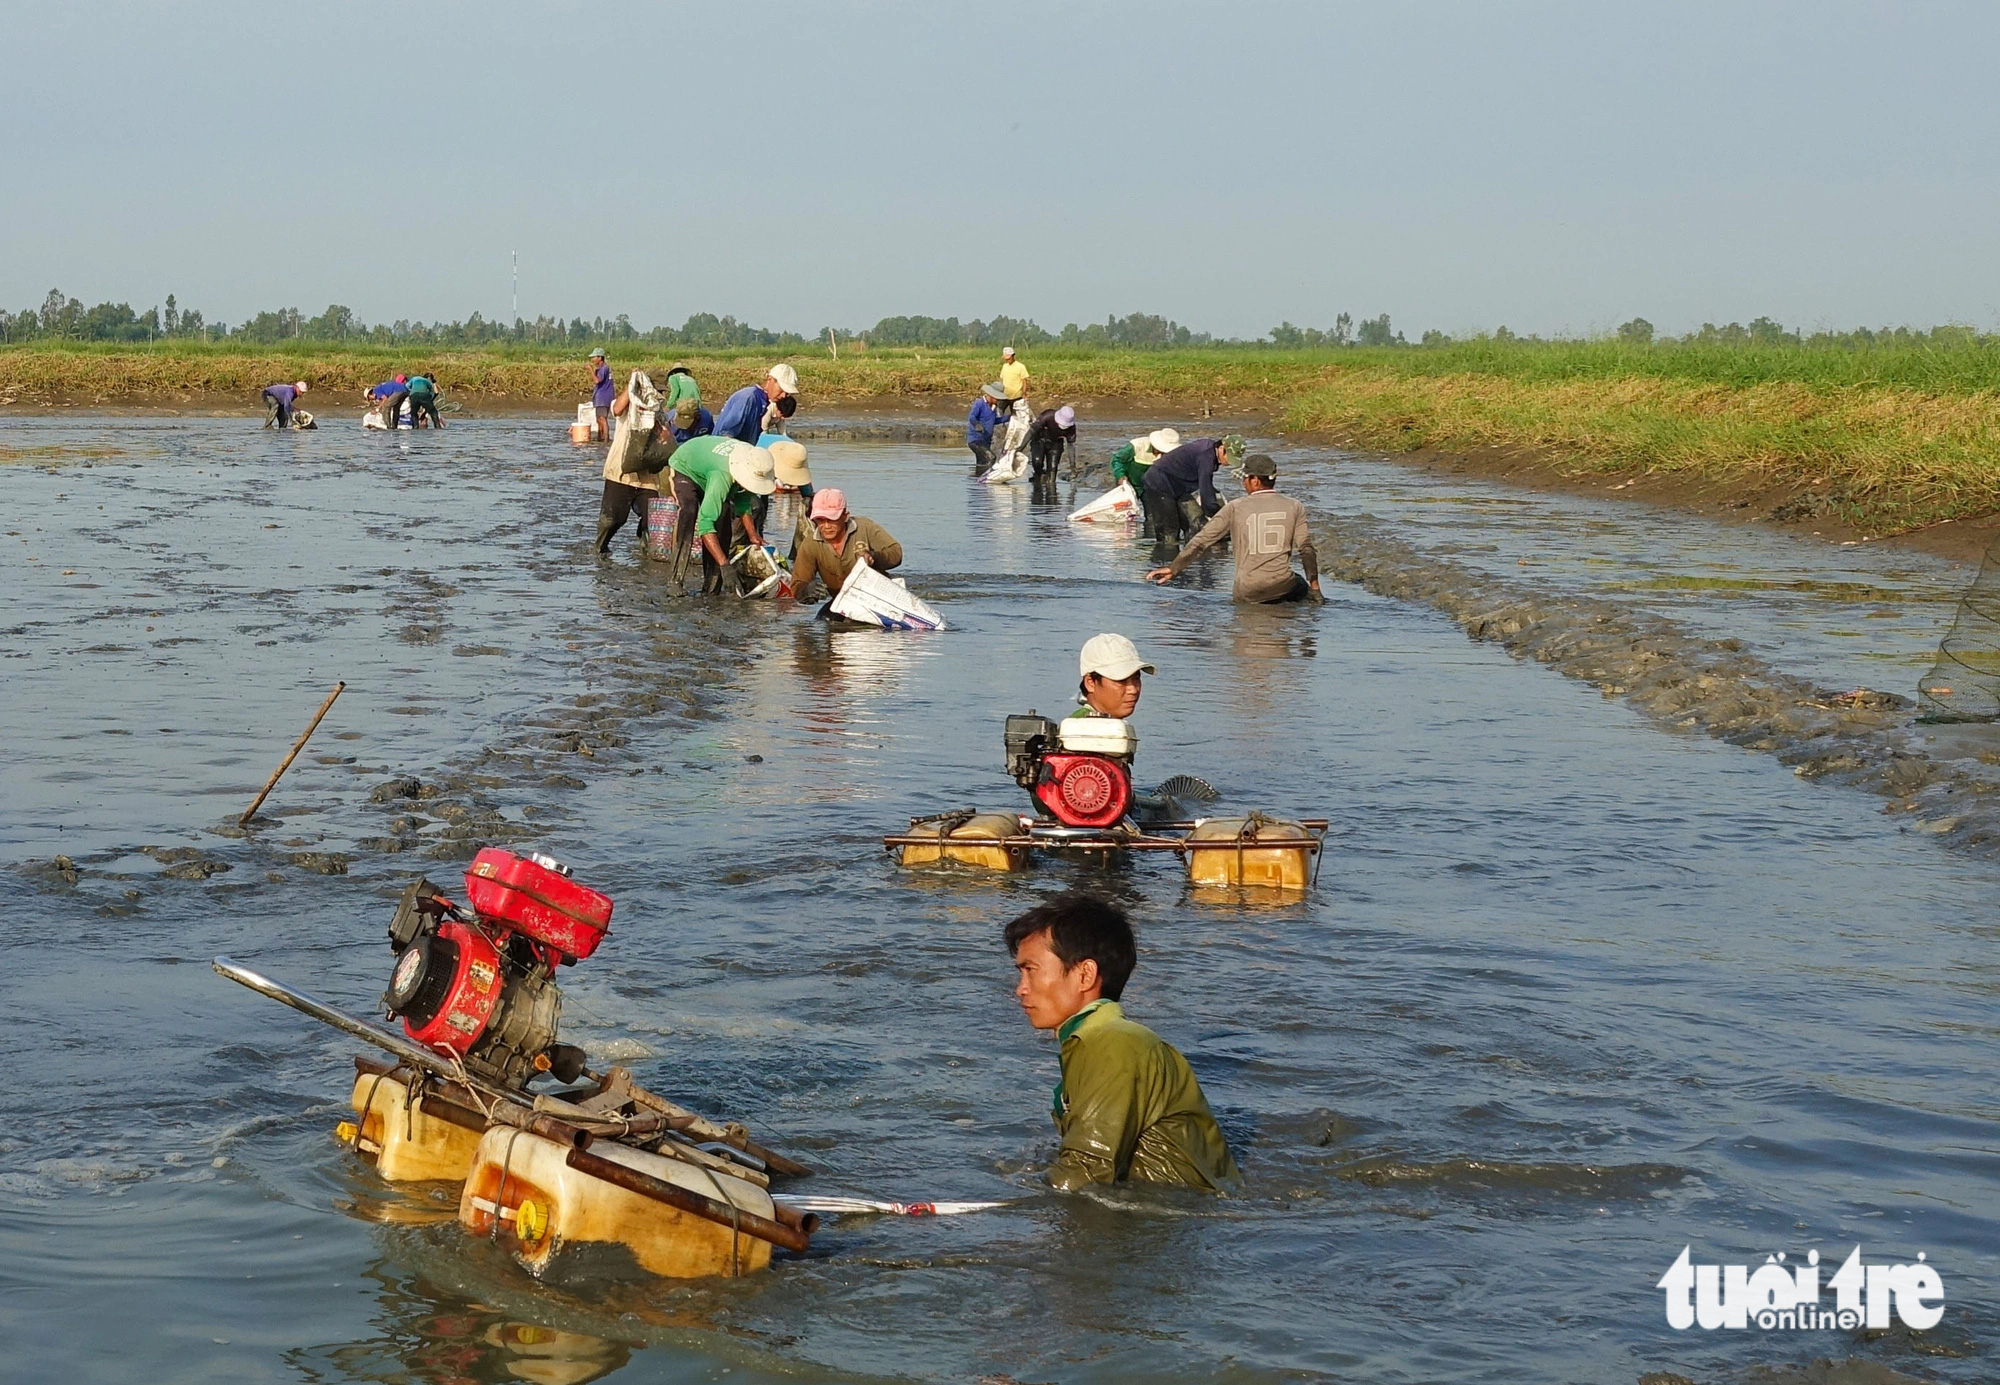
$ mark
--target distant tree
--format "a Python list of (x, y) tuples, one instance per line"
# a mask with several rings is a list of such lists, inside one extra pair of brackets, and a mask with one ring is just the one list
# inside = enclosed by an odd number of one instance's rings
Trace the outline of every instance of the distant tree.
[(1747, 333), (1750, 340), (1759, 344), (1779, 344), (1798, 341), (1797, 333), (1787, 333), (1783, 326), (1766, 316), (1759, 316), (1748, 326)]
[(1452, 344), (1452, 338), (1440, 330), (1434, 329), (1427, 329), (1423, 334), (1420, 344), (1426, 347), (1440, 347)]
[(1362, 320), (1356, 342), (1362, 346), (1387, 346), (1403, 344), (1403, 337), (1393, 331), (1389, 314), (1384, 313), (1376, 318)]
[(40, 321), (42, 332), (47, 335), (60, 335), (65, 300), (59, 289), (52, 288), (46, 296), (40, 310)]
[(1329, 345), (1346, 346), (1353, 342), (1353, 322), (1351, 314), (1343, 311), (1337, 315), (1334, 326), (1329, 333)]
[(1519, 340), (1516, 334), (1503, 324), (1496, 328), (1493, 334), (1493, 340), (1497, 342), (1514, 342)]
[(1642, 317), (1636, 317), (1618, 326), (1617, 331), (1618, 338), (1626, 342), (1636, 344), (1648, 344), (1654, 339), (1655, 330), (1653, 324)]

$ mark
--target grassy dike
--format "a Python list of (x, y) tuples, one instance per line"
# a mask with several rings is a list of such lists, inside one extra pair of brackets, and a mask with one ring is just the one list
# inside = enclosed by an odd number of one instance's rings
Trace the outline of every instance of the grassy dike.
[[(1647, 472), (1720, 494), (1797, 491), (1806, 507), (1878, 536), (2000, 511), (2000, 346), (1977, 343), (1873, 347), (1637, 345), (1474, 341), (1442, 347), (1292, 351), (1243, 347), (1164, 352), (1036, 349), (1025, 353), (1040, 399), (1113, 400), (1181, 415), (1252, 410), (1271, 413), (1280, 429), (1383, 452), (1507, 450), (1560, 477)], [(174, 343), (152, 348), (30, 346), (0, 349), (0, 403), (20, 407), (138, 403), (253, 408), (264, 383), (306, 377), (320, 392), (310, 403), (342, 402), (394, 369), (435, 368), (454, 396), (471, 407), (561, 405), (585, 397), (588, 366), (574, 354), (515, 349), (489, 351), (357, 348), (308, 343), (270, 350)], [(835, 360), (822, 350), (791, 353), (809, 401), (845, 403), (899, 399), (956, 413), (998, 366), (986, 349), (845, 350)], [(613, 343), (613, 370), (646, 369), (659, 376), (672, 361), (686, 360), (712, 399), (762, 376), (773, 352), (685, 353)]]

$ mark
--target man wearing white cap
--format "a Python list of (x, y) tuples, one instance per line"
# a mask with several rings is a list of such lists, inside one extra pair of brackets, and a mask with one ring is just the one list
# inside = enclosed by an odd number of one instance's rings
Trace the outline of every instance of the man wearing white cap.
[(704, 594), (720, 592), (735, 576), (725, 541), (740, 522), (750, 544), (763, 544), (753, 514), (758, 497), (770, 495), (775, 488), (774, 462), (768, 450), (730, 438), (710, 436), (691, 439), (673, 452), (670, 464), (678, 513), (674, 539), (676, 587), (683, 580), (690, 547), (698, 540), (703, 551)]
[(267, 411), (265, 427), (291, 428), (298, 397), (308, 392), (307, 381), (300, 380), (289, 384), (280, 383), (267, 386), (262, 393)]
[(1007, 345), (1002, 352), (1002, 365), (1000, 371), (1000, 381), (1006, 400), (1017, 401), (1024, 398), (1029, 377), (1028, 369), (1018, 361), (1015, 348)]
[(1080, 656), (1079, 708), (1070, 715), (1129, 718), (1135, 711), (1141, 696), (1142, 675), (1158, 673), (1156, 667), (1144, 660), (1132, 642), (1121, 634), (1101, 632), (1084, 643)]
[(715, 418), (715, 435), (754, 445), (762, 433), (767, 410), (787, 399), (796, 399), (800, 387), (796, 370), (789, 363), (780, 363), (772, 366), (762, 384), (745, 386), (731, 395)]

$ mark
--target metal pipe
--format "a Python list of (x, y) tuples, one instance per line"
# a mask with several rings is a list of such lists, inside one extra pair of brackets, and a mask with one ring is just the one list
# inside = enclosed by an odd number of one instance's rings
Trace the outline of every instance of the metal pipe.
[(689, 1190), (585, 1150), (572, 1150), (565, 1158), (570, 1168), (647, 1198), (756, 1237), (797, 1253), (805, 1253), (810, 1247), (809, 1233)]

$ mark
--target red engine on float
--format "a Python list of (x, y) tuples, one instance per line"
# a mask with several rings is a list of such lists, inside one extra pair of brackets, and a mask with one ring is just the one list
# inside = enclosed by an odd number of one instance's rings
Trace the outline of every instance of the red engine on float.
[(1138, 741), (1128, 722), (1117, 718), (1076, 715), (1059, 723), (1032, 713), (1007, 717), (1005, 735), (1008, 772), (1032, 794), (1041, 812), (1070, 827), (1101, 828), (1116, 824), (1125, 816), (1132, 802), (1131, 766)]
[(391, 1017), (400, 1017), (410, 1039), (459, 1058), (470, 1072), (507, 1086), (521, 1087), (539, 1070), (572, 1082), (583, 1072), (583, 1050), (556, 1041), (562, 997), (553, 979), (556, 968), (590, 956), (606, 935), (613, 904), (607, 896), (571, 881), (568, 869), (545, 855), (518, 856), (496, 848), (481, 849), (465, 876), (469, 912), (420, 878), (406, 890), (388, 930), (397, 961), (383, 1003)]

